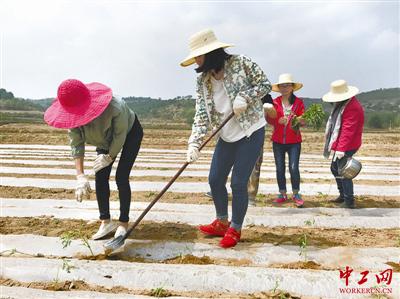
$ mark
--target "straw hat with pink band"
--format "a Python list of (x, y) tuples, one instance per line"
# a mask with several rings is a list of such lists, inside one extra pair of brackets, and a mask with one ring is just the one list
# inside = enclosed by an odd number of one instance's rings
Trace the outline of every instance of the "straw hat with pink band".
[(50, 125), (57, 128), (70, 129), (82, 126), (87, 124), (102, 114), (109, 104), (112, 99), (113, 95), (111, 88), (97, 82), (85, 84), (78, 80), (74, 79), (69, 79), (64, 81), (59, 85), (57, 95), (50, 107), (46, 111), (44, 115), (44, 120)]

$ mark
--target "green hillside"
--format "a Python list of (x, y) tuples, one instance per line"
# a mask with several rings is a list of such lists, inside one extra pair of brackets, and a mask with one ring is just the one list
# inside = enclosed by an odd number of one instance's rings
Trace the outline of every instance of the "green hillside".
[[(390, 88), (388, 89), (380, 89), (367, 92), (363, 92), (357, 95), (357, 97), (363, 105), (365, 112), (393, 112), (400, 113), (400, 88)], [(322, 103), (322, 99), (318, 98), (311, 98), (303, 97), (306, 107), (314, 103)], [(330, 111), (331, 104), (323, 103), (323, 105), (326, 111)]]
[(45, 111), (45, 107), (43, 107), (40, 105), (32, 101), (18, 98), (14, 98), (12, 99), (0, 99), (0, 111), (8, 110), (29, 111)]
[(170, 100), (166, 100), (147, 98), (140, 98), (132, 97), (124, 98), (130, 108), (138, 114), (140, 118), (145, 120), (156, 119), (168, 120), (172, 122), (180, 122), (191, 123), (193, 119), (194, 115), (195, 100), (190, 96), (183, 97), (178, 97)]
[[(188, 126), (193, 121), (195, 101), (191, 96), (178, 97), (167, 100), (156, 99), (147, 97), (129, 97), (123, 98), (127, 103), (139, 116), (143, 122), (164, 124), (173, 123), (186, 123)], [(400, 128), (400, 88), (391, 88), (389, 89), (380, 89), (361, 93), (357, 96), (364, 108), (366, 113), (366, 127), (373, 128)], [(43, 122), (42, 117), (43, 112), (51, 103), (53, 99), (47, 99), (35, 100), (15, 98), (12, 93), (0, 88), (0, 123), (19, 122)], [(306, 107), (314, 103), (322, 103), (321, 99), (315, 98), (307, 98), (303, 97)], [(328, 113), (331, 111), (331, 104), (323, 103), (324, 110)]]

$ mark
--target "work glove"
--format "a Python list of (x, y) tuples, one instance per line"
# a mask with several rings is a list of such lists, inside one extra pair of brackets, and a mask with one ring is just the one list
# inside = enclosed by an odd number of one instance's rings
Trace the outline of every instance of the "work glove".
[(102, 169), (110, 165), (113, 161), (113, 160), (109, 154), (99, 154), (96, 158), (93, 165), (94, 172), (96, 173)]
[(200, 152), (199, 151), (198, 146), (194, 144), (189, 144), (187, 152), (187, 161), (188, 163), (192, 163), (196, 161), (199, 157)]
[(274, 107), (273, 104), (269, 103), (264, 103), (263, 106), (264, 109), (266, 110), (270, 109)]
[(334, 161), (342, 159), (345, 155), (345, 153), (340, 151), (335, 151), (334, 157), (333, 159)]
[(270, 94), (268, 94), (264, 96), (261, 100), (263, 104), (264, 104), (268, 103), (273, 104), (273, 100)]
[(81, 175), (77, 175), (77, 182), (75, 194), (77, 202), (82, 202), (83, 198), (86, 197), (86, 199), (90, 199), (90, 195), (91, 189), (89, 182), (87, 178), (84, 174), (79, 174)]
[(238, 115), (242, 113), (246, 110), (248, 105), (244, 98), (240, 96), (236, 96), (235, 100), (233, 102), (233, 111), (235, 115)]

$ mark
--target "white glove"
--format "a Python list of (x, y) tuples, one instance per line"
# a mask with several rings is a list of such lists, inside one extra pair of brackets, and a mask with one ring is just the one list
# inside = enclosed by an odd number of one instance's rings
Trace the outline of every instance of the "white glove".
[(273, 104), (269, 103), (265, 103), (264, 105), (263, 103), (263, 108), (267, 110), (273, 108), (274, 107)]
[(87, 178), (84, 174), (79, 174), (81, 175), (77, 175), (77, 182), (75, 194), (77, 202), (82, 202), (83, 197), (86, 197), (86, 199), (90, 199), (90, 195), (91, 189), (89, 182)]
[(335, 151), (334, 158), (333, 157), (334, 161), (342, 159), (345, 155), (345, 153), (340, 151)]
[(243, 98), (240, 96), (236, 96), (235, 100), (233, 102), (233, 110), (235, 115), (238, 115), (242, 113), (246, 110), (248, 105), (244, 98)]
[(199, 155), (200, 153), (198, 148), (197, 145), (191, 144), (190, 143), (187, 152), (187, 161), (188, 163), (192, 163), (196, 161), (199, 157)]
[(113, 161), (113, 160), (110, 155), (106, 154), (99, 154), (96, 158), (93, 165), (94, 172), (97, 173), (97, 172), (111, 164)]

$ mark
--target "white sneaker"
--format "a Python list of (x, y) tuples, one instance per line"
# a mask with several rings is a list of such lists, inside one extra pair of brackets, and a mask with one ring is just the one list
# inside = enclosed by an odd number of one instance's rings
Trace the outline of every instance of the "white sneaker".
[(112, 232), (117, 228), (117, 224), (112, 221), (111, 221), (107, 223), (102, 222), (99, 229), (92, 237), (93, 240), (97, 240), (102, 238)]
[(124, 235), (127, 233), (127, 229), (124, 226), (120, 225), (119, 225), (114, 235), (114, 238), (118, 238), (116, 237)]

